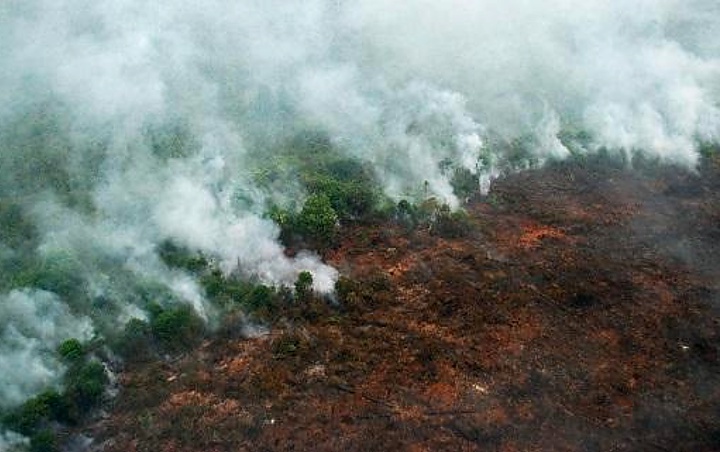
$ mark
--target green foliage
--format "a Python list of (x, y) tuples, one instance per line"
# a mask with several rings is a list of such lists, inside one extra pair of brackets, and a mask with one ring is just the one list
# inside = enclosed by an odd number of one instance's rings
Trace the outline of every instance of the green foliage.
[(201, 283), (204, 288), (207, 295), (215, 304), (230, 310), (239, 307), (248, 312), (267, 311), (271, 311), (280, 301), (282, 296), (277, 289), (245, 280), (233, 275), (226, 276), (219, 270), (216, 269), (201, 277)]
[(170, 240), (164, 240), (158, 248), (158, 254), (165, 264), (170, 267), (183, 269), (195, 273), (199, 273), (207, 269), (209, 265), (208, 261), (201, 253), (194, 253), (187, 249), (176, 244)]
[[(356, 159), (344, 157), (333, 145), (326, 135), (318, 132), (307, 131), (297, 135), (282, 148), (274, 152), (274, 157), (267, 167), (254, 170), (259, 185), (270, 189), (275, 182), (281, 180), (298, 180), (309, 195), (305, 205), (310, 210), (315, 207), (319, 199), (327, 199), (337, 221), (341, 222), (369, 220), (377, 215), (385, 200), (369, 166)], [(267, 215), (281, 227), (283, 240), (287, 242), (298, 234), (309, 240), (325, 239), (327, 230), (317, 231), (316, 227), (307, 224), (308, 217), (303, 218), (302, 212), (298, 214), (292, 206), (279, 207), (271, 206)]]
[(453, 172), (450, 182), (455, 195), (461, 198), (467, 198), (478, 192), (480, 184), (478, 176), (465, 168), (456, 168)]
[(301, 299), (306, 298), (312, 291), (313, 277), (311, 273), (307, 271), (302, 271), (304, 272), (300, 272), (295, 283), (295, 292), (297, 297)]
[(3, 415), (1, 422), (5, 428), (19, 433), (31, 438), (31, 450), (56, 450), (54, 434), (47, 429), (55, 422), (70, 424), (75, 423), (100, 402), (109, 381), (103, 364), (95, 359), (87, 359), (84, 345), (75, 339), (68, 339), (59, 348), (59, 353), (71, 365), (64, 376), (64, 389), (62, 393), (51, 389), (34, 396), (18, 407)]
[(52, 421), (67, 422), (69, 419), (69, 403), (66, 397), (54, 390), (49, 390), (27, 400), (20, 406), (3, 416), (2, 421), (2, 425), (8, 429), (22, 434), (26, 436), (30, 436), (40, 428)]
[(290, 210), (283, 209), (278, 206), (273, 205), (268, 211), (267, 216), (277, 224), (282, 229), (291, 228), (295, 219), (293, 214)]
[(563, 145), (574, 155), (583, 154), (589, 149), (591, 148), (592, 140), (592, 135), (587, 131), (576, 127), (566, 126), (558, 134), (558, 138)]
[(258, 285), (253, 287), (250, 291), (246, 293), (242, 300), (242, 304), (251, 311), (255, 311), (272, 306), (277, 297), (277, 293), (274, 289), (264, 285)]
[(431, 226), (431, 232), (445, 238), (458, 238), (467, 235), (471, 229), (471, 224), (467, 213), (461, 210), (453, 211), (446, 204), (442, 204), (437, 210)]
[(30, 439), (30, 443), (29, 452), (57, 452), (61, 449), (59, 449), (55, 435), (50, 429), (44, 429), (32, 435)]
[(372, 183), (372, 178), (367, 167), (357, 160), (346, 158), (337, 158), (339, 159), (329, 161), (325, 166), (328, 175), (333, 178), (340, 181), (357, 182), (363, 182)]
[(66, 423), (72, 421), (69, 414), (71, 403), (66, 396), (53, 389), (51, 389), (43, 392), (34, 398), (39, 403), (46, 407), (49, 419), (60, 422)]
[(481, 151), (477, 163), (478, 168), (487, 170), (493, 168), (502, 172), (510, 172), (539, 166), (540, 160), (536, 151), (540, 144), (535, 136), (531, 134), (526, 134), (510, 139), (506, 139), (499, 136), (489, 136)]
[(106, 386), (108, 382), (108, 378), (102, 363), (94, 359), (73, 367), (65, 374), (65, 380), (66, 394), (72, 401), (80, 415), (87, 412), (101, 401)]
[(217, 269), (213, 269), (208, 274), (204, 275), (200, 278), (200, 282), (204, 289), (208, 297), (217, 302), (219, 300), (224, 302), (219, 304), (225, 304), (226, 301), (231, 301), (236, 292), (235, 286), (230, 283), (221, 270)]
[[(456, 196), (462, 198), (468, 198), (477, 192), (479, 188), (479, 177), (467, 168), (458, 166), (450, 159), (445, 158), (439, 164), (439, 168), (443, 175), (449, 176), (450, 183)], [(426, 186), (425, 190), (427, 191), (427, 181), (425, 181)]]
[(35, 397), (28, 400), (17, 409), (4, 416), (2, 420), (3, 425), (9, 429), (25, 435), (31, 434), (36, 427), (48, 419), (50, 411), (48, 406)]
[(510, 167), (524, 167), (529, 166), (533, 167), (538, 165), (538, 158), (534, 151), (538, 144), (536, 138), (531, 135), (525, 135), (516, 138), (507, 143), (503, 149), (505, 158)]
[(58, 252), (46, 257), (44, 260), (36, 260), (28, 263), (13, 276), (11, 284), (14, 287), (32, 287), (49, 291), (68, 298), (80, 298), (84, 296), (83, 291), (82, 269), (80, 264), (71, 254)]
[(380, 193), (368, 167), (356, 160), (332, 156), (320, 161), (317, 165), (305, 167), (302, 176), (302, 180), (307, 190), (312, 194), (323, 194), (328, 197), (330, 203), (340, 219), (344, 221), (364, 218), (371, 214), (381, 198)]
[(84, 357), (85, 353), (84, 347), (80, 341), (74, 338), (72, 338), (64, 341), (58, 348), (58, 352), (63, 359), (70, 362), (76, 361)]
[(150, 346), (153, 340), (152, 333), (150, 326), (147, 322), (137, 318), (133, 318), (127, 322), (121, 335), (114, 348), (121, 356), (127, 360), (134, 361), (143, 361), (151, 356), (151, 351)]
[(703, 159), (710, 160), (717, 157), (720, 152), (720, 143), (707, 142), (703, 142), (698, 145), (698, 151), (700, 155)]
[(190, 348), (198, 342), (204, 331), (204, 325), (202, 320), (189, 305), (183, 305), (166, 309), (154, 309), (151, 313), (150, 327), (153, 334), (164, 348), (174, 352)]
[(283, 193), (282, 188), (276, 185), (281, 181), (298, 181), (308, 195), (303, 206), (297, 207), (291, 202), (269, 206), (267, 216), (281, 228), (280, 239), (288, 247), (313, 247), (317, 249), (325, 249), (334, 245), (338, 226), (353, 222), (373, 222), (392, 218), (394, 205), (383, 193), (370, 166), (357, 159), (344, 156), (324, 133), (304, 131), (288, 141), (273, 153), (272, 159), (268, 161), (267, 166), (254, 169), (256, 182), (270, 193)]
[(431, 233), (446, 238), (458, 238), (467, 235), (472, 229), (472, 224), (469, 217), (466, 212), (462, 210), (452, 211), (450, 207), (446, 204), (442, 204), (435, 198), (428, 198), (419, 205), (412, 204), (405, 200), (400, 201), (397, 206), (395, 217), (397, 222), (410, 229), (420, 226), (428, 228)]
[(329, 198), (322, 193), (317, 195), (312, 195), (307, 199), (299, 216), (298, 216), (296, 225), (299, 232), (309, 239), (314, 241), (318, 244), (327, 245), (332, 243), (335, 237), (338, 217), (330, 202)]
[(330, 204), (337, 214), (339, 219), (350, 220), (361, 218), (371, 213), (373, 208), (377, 203), (378, 195), (368, 181), (351, 179), (349, 180), (344, 180), (331, 176), (319, 174), (308, 178), (305, 184), (308, 190), (315, 195), (325, 196), (329, 200)]
[(309, 129), (300, 132), (290, 139), (289, 147), (295, 154), (312, 158), (316, 156), (323, 156), (333, 151), (333, 146), (329, 136), (324, 132), (314, 129)]
[(409, 230), (416, 228), (419, 222), (418, 207), (406, 200), (400, 200), (395, 209), (395, 220)]

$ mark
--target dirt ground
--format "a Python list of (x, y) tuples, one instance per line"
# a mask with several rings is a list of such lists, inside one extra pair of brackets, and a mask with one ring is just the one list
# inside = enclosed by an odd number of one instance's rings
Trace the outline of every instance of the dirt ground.
[(720, 451), (720, 362), (718, 352), (720, 289), (720, 169), (716, 161), (707, 161), (697, 173), (671, 167), (634, 169), (592, 161), (552, 164), (543, 169), (515, 174), (496, 181), (488, 195), (471, 200), (467, 208), (473, 230), (463, 238), (445, 239), (424, 228), (413, 230), (394, 223), (346, 227), (339, 246), (324, 257), (347, 277), (336, 304), (317, 300), (292, 306), (267, 332), (250, 337), (216, 337), (180, 359), (129, 367), (120, 375), (121, 391), (106, 416), (86, 429), (95, 450), (116, 451), (563, 451)]

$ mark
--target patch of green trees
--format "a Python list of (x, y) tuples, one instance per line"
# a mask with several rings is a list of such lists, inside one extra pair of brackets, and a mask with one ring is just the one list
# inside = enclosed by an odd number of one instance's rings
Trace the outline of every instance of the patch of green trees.
[(187, 350), (198, 344), (206, 334), (205, 323), (190, 305), (180, 304), (164, 307), (156, 303), (152, 303), (148, 306), (149, 320), (133, 319), (126, 323), (123, 331), (119, 338), (115, 339), (114, 348), (126, 359), (133, 361), (141, 361), (150, 359), (160, 354), (177, 354)]
[(21, 405), (2, 414), (0, 421), (3, 428), (22, 434), (30, 439), (29, 452), (55, 452), (59, 448), (54, 429), (57, 424), (75, 425), (102, 402), (109, 380), (105, 366), (92, 355), (86, 346), (76, 339), (68, 339), (59, 346), (58, 355), (68, 367), (63, 379), (63, 390), (49, 389), (27, 400)]
[(299, 134), (278, 151), (273, 153), (273, 159), (256, 171), (256, 182), (262, 187), (271, 187), (276, 180), (297, 180), (306, 194), (302, 205), (270, 206), (267, 215), (281, 227), (281, 238), (286, 245), (303, 244), (318, 249), (326, 249), (334, 244), (338, 227), (344, 224), (369, 221), (382, 215), (391, 204), (383, 194), (370, 166), (356, 159), (343, 156), (324, 134), (314, 133)]

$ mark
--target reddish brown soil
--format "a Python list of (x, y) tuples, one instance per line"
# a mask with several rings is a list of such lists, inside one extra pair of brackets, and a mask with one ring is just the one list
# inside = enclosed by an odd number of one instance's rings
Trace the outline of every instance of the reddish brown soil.
[(393, 224), (346, 227), (340, 246), (325, 257), (351, 279), (336, 306), (317, 301), (289, 308), (267, 335), (249, 339), (216, 338), (179, 360), (131, 367), (121, 377), (121, 392), (107, 418), (89, 429), (99, 450), (114, 451), (495, 451), (720, 451), (720, 363), (718, 352), (720, 278), (720, 169), (710, 162), (697, 174), (675, 169), (635, 171), (595, 164), (571, 163), (514, 175), (496, 182), (489, 197), (473, 200), (468, 208), (474, 230), (465, 238), (446, 239)]

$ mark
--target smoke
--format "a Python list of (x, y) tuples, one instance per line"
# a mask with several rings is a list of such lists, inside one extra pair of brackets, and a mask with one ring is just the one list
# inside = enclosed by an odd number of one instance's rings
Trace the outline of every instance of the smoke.
[(23, 446), (27, 446), (30, 441), (20, 435), (13, 432), (0, 432), (0, 450), (9, 452), (14, 451), (19, 451), (23, 450)]
[[(237, 269), (268, 284), (291, 284), (301, 270), (311, 270), (317, 290), (330, 292), (338, 273), (309, 252), (289, 259), (278, 242), (279, 228), (261, 215), (269, 202), (305, 196), (292, 179), (275, 191), (253, 183), (253, 171), (298, 134), (314, 130), (326, 134), (337, 151), (370, 164), (387, 194), (398, 199), (424, 190), (453, 204), (458, 204), (441, 160), (478, 173), (484, 185), (498, 170), (488, 163), (504, 158), (489, 141), (529, 137), (536, 158), (562, 158), (571, 152), (559, 134), (567, 129), (584, 131), (591, 138), (573, 151), (590, 152), (600, 147), (630, 153), (642, 151), (670, 162), (692, 165), (697, 161), (696, 142), (717, 140), (720, 129), (720, 8), (714, 0), (584, 0), (445, 1), (245, 0), (238, 2), (172, 0), (150, 3), (137, 0), (4, 0), (0, 5), (0, 199), (0, 263), (3, 267), (0, 327), (4, 339), (0, 354), (3, 371), (0, 398), (11, 405), (56, 379), (62, 368), (49, 352), (64, 338), (117, 327), (130, 318), (144, 315), (141, 308), (150, 296), (190, 302), (202, 316), (213, 315), (194, 276), (166, 266), (158, 256), (158, 245), (166, 239), (216, 258), (226, 272)], [(35, 277), (16, 274), (16, 268), (40, 268)]]
[(26, 289), (13, 291), (0, 297), (0, 317), (3, 323), (0, 327), (0, 367), (4, 370), (0, 376), (0, 384), (3, 396), (0, 400), (0, 407), (6, 407), (22, 402), (29, 396), (55, 383), (56, 376), (63, 368), (57, 357), (56, 349), (67, 337), (76, 337), (82, 340), (90, 339), (93, 332), (90, 320), (86, 317), (73, 315), (67, 306), (54, 294), (43, 291)]

